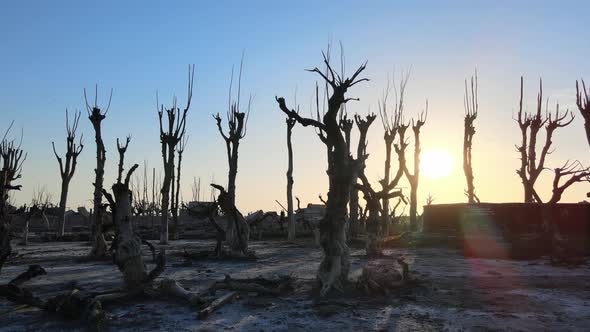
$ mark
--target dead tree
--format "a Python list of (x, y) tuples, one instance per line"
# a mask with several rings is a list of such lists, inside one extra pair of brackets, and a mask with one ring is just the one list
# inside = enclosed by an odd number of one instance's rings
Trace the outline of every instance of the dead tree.
[(131, 137), (127, 137), (125, 145), (121, 145), (117, 138), (117, 147), (119, 154), (119, 160), (117, 181), (112, 187), (112, 195), (103, 189), (103, 194), (109, 203), (112, 214), (116, 237), (115, 238), (114, 251), (113, 255), (114, 261), (123, 275), (125, 284), (128, 289), (135, 289), (143, 287), (145, 283), (152, 281), (161, 271), (152, 271), (155, 275), (149, 274), (141, 256), (141, 246), (142, 242), (139, 236), (134, 232), (132, 222), (132, 204), (133, 196), (129, 186), (132, 173), (140, 166), (134, 163), (123, 180), (124, 164), (124, 157)]
[[(230, 251), (230, 256), (245, 257), (252, 256), (252, 253), (248, 251), (248, 242), (250, 230), (243, 216), (232, 201), (230, 194), (221, 185), (211, 184), (211, 186), (220, 192), (216, 201), (223, 214), (229, 222), (226, 230), (223, 234)], [(231, 236), (228, 233), (233, 232)], [(233, 223), (233, 227), (229, 225)], [(216, 227), (219, 233), (219, 228)]]
[[(171, 108), (165, 110), (162, 104), (158, 112), (160, 131), (160, 138), (164, 171), (164, 177), (161, 190), (161, 208), (160, 241), (161, 244), (167, 244), (169, 236), (168, 227), (168, 218), (171, 196), (174, 201), (174, 192), (170, 191), (173, 186), (175, 175), (175, 154), (177, 146), (182, 140), (186, 130), (186, 117), (191, 104), (193, 88), (194, 72), (194, 66), (189, 65), (188, 78), (187, 105), (182, 111), (177, 106), (177, 101), (175, 97)], [(164, 111), (167, 115), (167, 126), (164, 126), (163, 119)]]
[[(350, 237), (356, 236), (358, 233), (358, 207), (359, 203), (358, 196), (358, 190), (354, 185), (351, 189), (348, 214), (347, 236)], [(351, 134), (353, 127), (354, 123), (354, 119), (348, 119), (346, 112), (345, 105), (343, 105), (340, 114), (340, 118), (339, 123), (340, 129), (343, 133), (347, 148), (347, 153), (351, 156)], [(326, 205), (326, 202), (322, 199), (320, 194), (320, 201)], [(356, 183), (356, 179), (353, 179), (353, 182)], [(361, 142), (359, 139), (359, 146)]]
[(9, 214), (11, 208), (9, 203), (10, 191), (16, 190), (20, 190), (22, 186), (13, 183), (21, 177), (22, 166), (27, 156), (21, 148), (20, 143), (17, 145), (15, 141), (7, 138), (13, 123), (11, 123), (0, 142), (0, 233), (0, 272), (4, 263), (12, 253), (11, 241), (12, 237), (11, 222), (11, 218)]
[[(406, 166), (405, 152), (407, 145), (405, 137), (405, 133), (409, 125), (405, 123), (403, 118), (405, 90), (409, 77), (408, 73), (399, 81), (399, 91), (394, 82), (394, 94), (395, 100), (393, 104), (393, 112), (390, 113), (388, 103), (390, 90), (389, 83), (379, 104), (379, 111), (384, 130), (384, 138), (386, 153), (384, 168), (384, 176), (380, 183), (382, 192), (387, 192), (397, 187), (404, 174), (404, 170)], [(386, 194), (382, 199), (381, 208), (381, 227), (380, 232), (384, 236), (388, 236), (390, 232), (391, 219), (391, 212), (389, 206), (389, 199)], [(391, 178), (391, 163), (392, 147), (398, 156), (398, 168), (393, 178)], [(400, 138), (396, 144), (396, 136)]]
[(590, 89), (586, 88), (584, 80), (581, 80), (582, 84), (582, 94), (580, 91), (578, 81), (576, 81), (576, 103), (578, 108), (584, 119), (584, 126), (587, 139), (589, 146), (590, 144), (590, 98), (589, 100)]
[[(344, 122), (348, 123), (343, 126), (341, 119), (341, 129), (344, 133), (347, 141), (347, 145), (350, 145), (350, 133), (352, 128), (352, 124), (355, 123), (359, 132), (359, 137), (356, 154), (358, 159), (359, 157), (367, 155), (367, 135), (369, 128), (376, 118), (376, 114), (370, 114), (363, 118), (355, 114), (354, 119), (354, 123), (352, 120), (348, 120), (344, 116)], [(359, 219), (359, 187), (352, 185), (351, 194), (349, 206), (350, 210), (350, 223), (349, 227), (351, 236), (357, 236), (361, 229)], [(358, 174), (354, 174), (352, 181), (356, 184), (358, 180)], [(360, 167), (364, 167), (364, 163)]]
[(65, 232), (65, 216), (68, 192), (70, 182), (75, 172), (77, 164), (77, 159), (83, 149), (83, 136), (81, 136), (79, 142), (76, 144), (75, 140), (81, 112), (74, 113), (73, 121), (70, 123), (67, 108), (66, 111), (66, 129), (67, 133), (66, 140), (66, 145), (65, 164), (56, 151), (54, 142), (52, 142), (53, 151), (59, 165), (61, 180), (61, 190), (59, 206), (59, 215), (58, 236), (63, 236)]
[(394, 187), (385, 187), (382, 191), (377, 192), (373, 189), (363, 171), (359, 175), (362, 184), (357, 184), (357, 187), (363, 192), (366, 203), (366, 208), (368, 211), (368, 218), (366, 222), (367, 234), (366, 246), (365, 247), (367, 256), (371, 257), (380, 256), (382, 255), (381, 243), (388, 238), (386, 236), (379, 236), (380, 223), (383, 218), (382, 213), (384, 211), (381, 206), (381, 201), (388, 200), (393, 198), (400, 197), (405, 203), (405, 198), (402, 193), (401, 189), (394, 190)]
[(477, 72), (474, 77), (471, 77), (469, 90), (467, 80), (465, 82), (464, 109), (465, 107), (464, 126), (463, 155), (463, 168), (467, 184), (467, 189), (465, 193), (468, 199), (468, 203), (480, 203), (479, 197), (475, 194), (474, 179), (472, 161), (472, 144), (475, 131), (474, 122), (478, 114), (478, 95)]
[(287, 126), (287, 137), (288, 159), (288, 167), (286, 175), (287, 177), (287, 200), (288, 236), (288, 240), (291, 241), (295, 240), (296, 227), (294, 214), (293, 209), (293, 186), (294, 182), (293, 177), (293, 153), (291, 137), (292, 137), (292, 130), (295, 124), (296, 124), (296, 120), (291, 118), (287, 118), (286, 122)]
[[(536, 181), (545, 168), (545, 163), (547, 155), (551, 153), (550, 148), (552, 144), (552, 138), (554, 131), (558, 128), (568, 126), (573, 120), (575, 116), (567, 111), (561, 115), (559, 111), (559, 104), (556, 104), (556, 111), (554, 116), (548, 109), (548, 99), (546, 103), (546, 114), (542, 116), (542, 105), (543, 101), (542, 90), (542, 81), (540, 81), (536, 112), (532, 114), (523, 111), (523, 79), (521, 76), (519, 109), (516, 120), (519, 126), (521, 133), (521, 145), (515, 147), (520, 154), (521, 163), (520, 168), (515, 171), (521, 179), (524, 191), (524, 203), (530, 203), (535, 202), (542, 203), (541, 199), (534, 187)], [(536, 148), (538, 132), (545, 125), (546, 133), (545, 142), (538, 160)]]
[(320, 131), (320, 139), (327, 147), (329, 188), (326, 212), (320, 223), (320, 241), (324, 255), (317, 274), (321, 289), (320, 295), (324, 296), (332, 289), (342, 290), (347, 281), (350, 266), (349, 255), (349, 250), (346, 239), (347, 211), (353, 181), (360, 170), (367, 156), (358, 156), (355, 161), (348, 153), (347, 143), (339, 126), (338, 115), (344, 104), (351, 100), (357, 100), (345, 96), (349, 88), (368, 79), (358, 77), (366, 69), (366, 63), (360, 66), (349, 79), (334, 72), (327, 57), (324, 53), (324, 63), (327, 69), (325, 74), (317, 67), (311, 70), (322, 77), (331, 90), (326, 111), (322, 119), (318, 119), (304, 118), (294, 110), (287, 107), (284, 98), (275, 97), (280, 109), (286, 114), (304, 126), (311, 126)]
[[(247, 124), (251, 107), (252, 97), (249, 98), (247, 108), (245, 112), (240, 111), (240, 97), (243, 56), (242, 59), (238, 80), (237, 100), (233, 100), (232, 92), (233, 78), (233, 68), (231, 75), (228, 102), (228, 109), (226, 114), (228, 125), (227, 135), (222, 128), (222, 119), (219, 114), (213, 115), (219, 132), (225, 143), (229, 170), (228, 175), (227, 194), (226, 203), (229, 211), (238, 210), (235, 206), (236, 194), (236, 180), (238, 168), (238, 152), (240, 141), (245, 137), (247, 130)], [(232, 252), (241, 252), (246, 253), (249, 228), (242, 218), (232, 219), (233, 214), (226, 215), (227, 221), (227, 225), (226, 234), (228, 243)]]
[(426, 106), (424, 111), (420, 113), (417, 119), (412, 119), (412, 129), (414, 136), (414, 151), (413, 166), (414, 170), (412, 175), (409, 171), (407, 165), (404, 168), (404, 173), (410, 185), (410, 226), (412, 230), (417, 230), (417, 206), (418, 198), (417, 198), (420, 170), (420, 155), (421, 151), (420, 134), (421, 127), (425, 124), (427, 118), (428, 106), (428, 101), (426, 101)]
[(182, 155), (185, 149), (189, 135), (185, 135), (181, 140), (177, 146), (178, 161), (177, 166), (175, 180), (176, 178), (176, 183), (172, 187), (172, 191), (174, 194), (174, 199), (172, 202), (171, 207), (173, 226), (173, 239), (178, 240), (180, 232), (179, 226), (179, 222), (178, 218), (179, 214), (180, 190), (180, 182), (182, 159)]
[(46, 209), (52, 206), (51, 201), (51, 195), (47, 192), (46, 187), (43, 186), (34, 191), (30, 206), (27, 211), (26, 205), (25, 208), (25, 221), (22, 240), (21, 244), (27, 247), (28, 243), (29, 228), (30, 220), (35, 217), (39, 217), (43, 219), (49, 229), (49, 223), (47, 217), (45, 213)]
[(89, 256), (99, 258), (107, 256), (107, 246), (103, 231), (103, 217), (104, 207), (102, 201), (102, 193), (104, 182), (104, 171), (106, 160), (106, 151), (102, 136), (102, 121), (105, 119), (109, 109), (112, 97), (112, 88), (110, 94), (108, 104), (103, 114), (97, 103), (98, 93), (96, 87), (94, 105), (91, 107), (88, 103), (85, 88), (84, 91), (84, 98), (88, 117), (93, 126), (95, 132), (96, 154), (96, 162), (93, 199), (92, 230), (92, 248)]
[[(552, 196), (548, 203), (553, 204), (558, 203), (561, 199), (562, 195), (566, 189), (575, 183), (580, 182), (590, 182), (590, 168), (582, 166), (582, 164), (578, 161), (571, 162), (567, 161), (563, 166), (554, 169), (554, 175), (552, 192)], [(560, 182), (563, 176), (571, 176), (564, 183), (560, 185)]]

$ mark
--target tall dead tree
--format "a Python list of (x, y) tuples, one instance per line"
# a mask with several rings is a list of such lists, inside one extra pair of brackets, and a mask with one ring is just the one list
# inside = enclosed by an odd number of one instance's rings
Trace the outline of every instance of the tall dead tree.
[[(187, 105), (183, 110), (177, 107), (177, 101), (175, 97), (171, 108), (165, 110), (162, 104), (158, 112), (160, 131), (160, 138), (164, 171), (164, 177), (161, 190), (161, 208), (160, 241), (161, 244), (167, 244), (169, 236), (168, 223), (169, 219), (170, 198), (175, 196), (171, 189), (175, 176), (175, 154), (177, 146), (182, 140), (186, 131), (186, 117), (191, 104), (193, 88), (194, 74), (194, 66), (189, 65), (188, 78)], [(164, 126), (163, 119), (164, 111), (167, 115), (167, 126)]]
[[(233, 67), (230, 82), (228, 104), (228, 109), (226, 114), (228, 125), (227, 135), (222, 128), (222, 119), (219, 114), (213, 115), (219, 132), (225, 143), (229, 170), (228, 172), (227, 199), (228, 211), (236, 210), (235, 204), (236, 194), (236, 180), (238, 168), (238, 152), (240, 141), (245, 137), (247, 130), (247, 124), (251, 107), (252, 97), (249, 98), (246, 111), (242, 112), (240, 108), (241, 77), (242, 73), (243, 57), (242, 58), (239, 72), (237, 97), (234, 101), (232, 93), (233, 77)], [(241, 218), (233, 218), (233, 212), (229, 215), (226, 215), (227, 221), (226, 238), (232, 252), (241, 252), (246, 254), (249, 229), (248, 224)]]
[(93, 199), (92, 230), (92, 248), (90, 254), (91, 257), (103, 257), (107, 256), (107, 246), (103, 231), (103, 218), (104, 206), (102, 202), (102, 193), (104, 182), (104, 171), (106, 160), (106, 151), (102, 136), (102, 121), (105, 119), (109, 109), (112, 97), (112, 88), (110, 94), (108, 104), (103, 114), (97, 103), (98, 93), (96, 87), (94, 104), (92, 107), (89, 105), (85, 88), (84, 93), (85, 104), (89, 119), (93, 126), (95, 132), (96, 154), (96, 162)]
[(287, 126), (287, 137), (288, 159), (288, 167), (286, 175), (287, 177), (287, 207), (288, 229), (288, 240), (291, 241), (295, 240), (296, 227), (294, 214), (293, 201), (293, 186), (294, 182), (293, 177), (293, 158), (292, 139), (291, 141), (292, 134), (292, 130), (295, 124), (296, 124), (296, 120), (291, 118), (287, 118), (286, 122)]
[(174, 194), (174, 199), (171, 205), (172, 218), (173, 222), (173, 239), (178, 240), (180, 233), (178, 216), (179, 216), (180, 189), (182, 156), (186, 146), (188, 138), (188, 135), (185, 135), (181, 140), (177, 146), (178, 161), (177, 165), (176, 174), (175, 178), (176, 180), (175, 186), (172, 187), (172, 191)]
[[(554, 204), (559, 202), (565, 190), (569, 187), (575, 183), (580, 182), (590, 182), (590, 168), (584, 166), (578, 161), (571, 162), (567, 161), (563, 166), (554, 169), (554, 175), (552, 191), (552, 196), (548, 203), (550, 204)], [(570, 176), (564, 183), (560, 185), (560, 182), (563, 176)]]
[(474, 179), (472, 161), (472, 144), (475, 131), (474, 122), (478, 114), (478, 95), (477, 72), (474, 78), (472, 75), (470, 82), (470, 89), (466, 79), (465, 84), (464, 107), (465, 108), (464, 125), (463, 157), (463, 168), (467, 184), (467, 189), (465, 193), (468, 199), (468, 203), (480, 203), (479, 197), (475, 194)]
[[(397, 187), (404, 174), (404, 170), (406, 166), (405, 152), (407, 145), (405, 133), (410, 123), (405, 124), (403, 117), (405, 89), (409, 78), (409, 73), (401, 78), (399, 85), (399, 90), (394, 81), (394, 98), (393, 109), (391, 113), (388, 104), (389, 95), (390, 91), (389, 82), (382, 98), (379, 103), (379, 112), (384, 129), (384, 138), (386, 153), (384, 168), (384, 178), (380, 180), (381, 192), (386, 193)], [(381, 212), (381, 233), (385, 236), (389, 236), (392, 216), (389, 206), (390, 197), (387, 195), (382, 195)], [(398, 158), (398, 168), (393, 178), (391, 178), (391, 162), (392, 148), (394, 148)], [(365, 194), (365, 198), (369, 198), (374, 196)], [(396, 144), (396, 136), (400, 138)]]
[(74, 113), (73, 121), (70, 124), (70, 121), (67, 109), (66, 110), (66, 130), (67, 134), (66, 139), (66, 145), (65, 164), (63, 161), (62, 157), (59, 156), (56, 150), (54, 142), (52, 142), (52, 146), (54, 154), (59, 164), (59, 167), (61, 179), (61, 190), (59, 206), (59, 215), (58, 236), (63, 236), (65, 232), (65, 216), (68, 192), (70, 182), (75, 172), (77, 164), (77, 159), (83, 149), (83, 134), (80, 138), (79, 142), (76, 144), (75, 140), (81, 112)]
[(311, 70), (323, 78), (331, 90), (331, 94), (328, 99), (327, 110), (321, 119), (304, 118), (294, 110), (287, 107), (284, 98), (275, 97), (280, 109), (288, 116), (294, 119), (302, 125), (315, 127), (320, 133), (321, 140), (326, 146), (328, 158), (328, 166), (329, 188), (326, 212), (320, 223), (320, 242), (324, 255), (317, 274), (321, 289), (320, 295), (324, 296), (332, 289), (341, 289), (347, 282), (350, 267), (349, 250), (346, 241), (347, 207), (349, 202), (351, 189), (354, 184), (353, 180), (357, 175), (367, 156), (358, 156), (356, 160), (352, 159), (348, 151), (347, 144), (338, 122), (338, 115), (342, 108), (342, 105), (356, 98), (347, 98), (345, 95), (350, 87), (369, 79), (358, 77), (366, 69), (366, 63), (360, 66), (350, 78), (344, 78), (333, 70), (327, 56), (323, 54), (327, 73), (325, 74), (317, 67)]
[[(545, 115), (542, 115), (542, 106), (543, 102), (542, 87), (542, 80), (540, 80), (537, 102), (536, 112), (532, 114), (523, 111), (523, 79), (521, 76), (520, 87), (520, 96), (519, 109), (516, 120), (519, 126), (521, 133), (521, 145), (516, 147), (520, 155), (521, 163), (520, 168), (515, 171), (521, 179), (524, 191), (524, 203), (530, 203), (535, 202), (542, 203), (541, 199), (534, 187), (535, 183), (545, 167), (546, 156), (551, 153), (550, 148), (552, 144), (552, 138), (554, 131), (558, 128), (568, 126), (573, 120), (575, 116), (567, 111), (561, 115), (559, 109), (559, 104), (556, 104), (555, 116), (548, 109), (548, 99), (546, 105)], [(546, 133), (545, 141), (538, 161), (536, 148), (538, 132), (545, 125)]]
[(413, 167), (414, 169), (413, 174), (409, 172), (407, 165), (404, 168), (404, 173), (410, 185), (410, 226), (412, 230), (417, 230), (417, 206), (418, 198), (417, 198), (420, 170), (420, 156), (421, 150), (420, 135), (421, 127), (426, 123), (428, 108), (428, 101), (426, 101), (426, 106), (424, 111), (420, 113), (417, 119), (412, 119), (412, 129), (414, 136), (414, 150)]
[(581, 80), (582, 86), (582, 92), (580, 92), (579, 85), (578, 81), (576, 81), (576, 103), (579, 110), (583, 117), (584, 121), (584, 126), (587, 139), (589, 146), (590, 144), (590, 98), (589, 100), (590, 89), (586, 88), (584, 80)]
[(10, 191), (16, 190), (20, 190), (22, 186), (13, 183), (21, 177), (22, 166), (27, 156), (21, 148), (20, 144), (17, 145), (15, 141), (7, 138), (13, 123), (11, 123), (0, 142), (0, 233), (0, 271), (5, 262), (12, 253), (11, 241), (12, 237), (11, 230), (11, 218), (9, 214), (11, 208), (9, 203)]

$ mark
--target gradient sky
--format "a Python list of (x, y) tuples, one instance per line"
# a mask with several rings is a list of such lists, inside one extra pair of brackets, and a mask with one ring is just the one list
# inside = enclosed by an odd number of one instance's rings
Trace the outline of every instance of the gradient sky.
[[(588, 25), (583, 14), (590, 9), (588, 2), (538, 1), (329, 1), (247, 1), (178, 1), (174, 3), (143, 1), (5, 1), (0, 4), (0, 108), (3, 131), (12, 119), (24, 131), (23, 146), (29, 156), (23, 168), (22, 192), (15, 194), (17, 202), (29, 202), (34, 189), (46, 185), (56, 202), (60, 196), (58, 166), (50, 146), (53, 139), (62, 154), (65, 146), (64, 109), (84, 111), (83, 89), (99, 84), (100, 100), (105, 103), (110, 88), (114, 89), (111, 109), (103, 125), (107, 156), (106, 186), (114, 182), (117, 156), (115, 138), (133, 135), (126, 160), (160, 168), (161, 164), (155, 94), (158, 90), (161, 101), (168, 102), (175, 93), (184, 104), (186, 87), (186, 69), (189, 62), (196, 65), (194, 100), (188, 118), (189, 141), (183, 165), (183, 198), (190, 199), (192, 177), (201, 177), (206, 184), (213, 175), (218, 183), (226, 184), (227, 168), (224, 145), (210, 114), (225, 111), (231, 66), (239, 64), (242, 49), (246, 51), (242, 93), (255, 95), (247, 136), (241, 143), (236, 201), (243, 213), (257, 209), (278, 210), (275, 199), (285, 203), (286, 139), (285, 116), (279, 111), (273, 96), (285, 96), (290, 106), (296, 93), (302, 112), (307, 114), (317, 76), (302, 69), (321, 65), (321, 51), (330, 41), (343, 43), (349, 72), (368, 59), (365, 76), (372, 80), (354, 87), (349, 95), (361, 98), (348, 104), (348, 111), (366, 114), (369, 109), (374, 111), (389, 74), (412, 67), (412, 74), (407, 89), (406, 115), (415, 116), (429, 98), (429, 118), (423, 130), (423, 150), (444, 149), (456, 159), (451, 176), (439, 179), (421, 178), (420, 205), (430, 193), (437, 203), (465, 201), (461, 161), (463, 114), (463, 81), (477, 67), (479, 78), (480, 115), (476, 121), (473, 158), (476, 190), (482, 201), (496, 202), (521, 201), (523, 189), (515, 172), (519, 162), (515, 147), (520, 133), (512, 117), (518, 105), (519, 77), (525, 75), (525, 105), (533, 111), (539, 76), (543, 77), (546, 96), (577, 113), (573, 125), (554, 133), (555, 152), (548, 158), (547, 167), (555, 167), (572, 158), (590, 165), (589, 148), (584, 137), (583, 123), (574, 104), (575, 80), (583, 76), (590, 80)], [(317, 194), (327, 192), (325, 150), (312, 129), (298, 126), (294, 129), (295, 194), (305, 203), (318, 201)], [(91, 206), (95, 147), (91, 124), (84, 116), (80, 126), (86, 144), (72, 183), (68, 207)], [(383, 175), (384, 150), (381, 125), (376, 122), (369, 135), (369, 159), (367, 173), (373, 182)], [(584, 200), (588, 184), (580, 184), (566, 192), (563, 201)], [(546, 171), (536, 189), (545, 200), (550, 196), (552, 171)]]

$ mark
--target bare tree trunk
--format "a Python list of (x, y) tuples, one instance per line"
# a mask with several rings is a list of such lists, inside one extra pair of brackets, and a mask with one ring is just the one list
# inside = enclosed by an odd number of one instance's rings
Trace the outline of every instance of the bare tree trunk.
[(58, 214), (59, 218), (58, 229), (58, 236), (60, 237), (64, 235), (65, 234), (65, 230), (66, 216), (65, 217), (67, 199), (68, 191), (69, 184), (67, 180), (62, 180), (61, 192), (60, 199)]
[(161, 191), (162, 200), (161, 201), (161, 210), (160, 233), (160, 244), (167, 244), (169, 236), (168, 221), (169, 221), (168, 217), (169, 212), (170, 196), (171, 186), (174, 169), (174, 154), (173, 149), (169, 149), (168, 154), (169, 154), (164, 166), (164, 178)]
[(576, 104), (584, 120), (584, 125), (586, 137), (589, 145), (590, 145), (590, 99), (589, 97), (590, 93), (590, 89), (587, 89), (584, 80), (581, 80), (582, 86), (582, 92), (580, 92), (578, 81), (576, 81)]
[(7, 215), (0, 215), (0, 272), (4, 264), (8, 258), (12, 253), (11, 241), (12, 237), (11, 236), (10, 221)]
[[(92, 248), (90, 254), (91, 257), (101, 258), (107, 256), (107, 246), (103, 231), (103, 212), (104, 208), (102, 202), (102, 194), (104, 182), (104, 171), (106, 160), (106, 151), (102, 137), (101, 126), (102, 120), (104, 120), (109, 109), (111, 98), (109, 98), (109, 104), (103, 114), (100, 108), (96, 104), (96, 100), (94, 107), (89, 106), (86, 100), (86, 107), (89, 114), (89, 119), (93, 126), (95, 132), (96, 154), (96, 162), (94, 186), (93, 203), (92, 238)], [(84, 90), (85, 100), (86, 98), (86, 93)], [(111, 94), (112, 97), (112, 89)]]
[(175, 197), (173, 206), (172, 210), (173, 224), (174, 225), (173, 232), (173, 239), (178, 240), (180, 232), (179, 217), (180, 188), (180, 180), (182, 159), (182, 155), (186, 146), (187, 139), (186, 141), (187, 136), (184, 136), (182, 140), (178, 143), (178, 163), (176, 173), (176, 184), (175, 189), (173, 188), (174, 195)]
[[(382, 203), (381, 217), (381, 221), (382, 227), (381, 232), (383, 236), (388, 236), (390, 232), (390, 217), (389, 198), (383, 198)], [(391, 158), (393, 139), (389, 139), (385, 137), (386, 156), (384, 168), (384, 174), (383, 183), (388, 184), (390, 183), (391, 162)], [(371, 218), (370, 211), (369, 212), (369, 219)], [(385, 135), (387, 136), (387, 131)]]
[(479, 202), (479, 198), (475, 195), (474, 180), (472, 162), (472, 142), (475, 132), (475, 128), (473, 124), (478, 114), (478, 101), (477, 78), (477, 73), (474, 78), (471, 78), (471, 90), (468, 89), (467, 81), (465, 81), (465, 105), (464, 130), (463, 153), (463, 168), (467, 184), (466, 194), (468, 198), (468, 203), (474, 203)]
[(422, 112), (416, 121), (412, 120), (412, 128), (414, 135), (414, 173), (410, 174), (407, 167), (405, 167), (404, 172), (410, 184), (411, 193), (410, 194), (410, 224), (411, 230), (416, 231), (417, 229), (417, 194), (419, 182), (420, 168), (420, 155), (421, 151), (420, 136), (420, 129), (425, 124), (428, 108), (428, 103), (427, 101), (425, 112)]
[(293, 209), (293, 186), (294, 182), (293, 177), (293, 153), (291, 137), (292, 137), (292, 129), (296, 122), (294, 119), (289, 118), (286, 120), (287, 126), (287, 136), (288, 158), (287, 183), (287, 207), (288, 229), (288, 240), (291, 241), (295, 240), (296, 232), (296, 227), (294, 214)]

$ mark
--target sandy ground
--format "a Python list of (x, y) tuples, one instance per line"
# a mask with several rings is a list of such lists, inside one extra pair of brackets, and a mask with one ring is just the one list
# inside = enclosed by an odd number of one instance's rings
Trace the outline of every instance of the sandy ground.
[[(289, 274), (299, 279), (295, 293), (283, 298), (245, 297), (220, 309), (205, 320), (197, 320), (195, 308), (171, 301), (147, 300), (110, 306), (105, 309), (113, 315), (105, 326), (105, 330), (118, 331), (411, 331), (508, 330), (537, 331), (548, 330), (587, 331), (590, 326), (590, 264), (571, 269), (551, 266), (545, 260), (523, 261), (465, 258), (456, 250), (437, 248), (399, 249), (388, 252), (393, 255), (402, 256), (410, 263), (413, 277), (420, 281), (420, 286), (404, 293), (381, 298), (352, 298), (333, 300), (330, 304), (315, 305), (309, 291), (321, 256), (321, 251), (308, 245), (298, 245), (269, 241), (251, 243), (259, 258), (256, 262), (187, 261), (174, 255), (169, 255), (167, 268), (163, 275), (177, 280), (185, 287), (194, 291), (203, 290), (213, 281), (222, 279), (225, 273), (238, 277), (268, 276)], [(41, 264), (48, 272), (26, 285), (39, 296), (44, 297), (64, 291), (74, 281), (82, 291), (110, 290), (121, 286), (120, 272), (108, 262), (75, 263), (75, 259), (83, 256), (90, 250), (86, 243), (35, 243), (27, 247), (15, 246), (20, 256), (4, 267), (0, 276), (0, 283), (5, 283), (34, 263)], [(64, 321), (33, 309), (9, 312), (15, 306), (4, 299), (0, 299), (0, 331), (42, 331), (85, 330), (84, 323)], [(166, 248), (169, 253), (182, 249), (211, 248), (214, 243), (206, 241), (177, 241)], [(365, 260), (362, 249), (352, 249), (352, 278), (358, 275)], [(392, 260), (384, 260), (388, 265)], [(149, 253), (146, 249), (146, 261)]]

